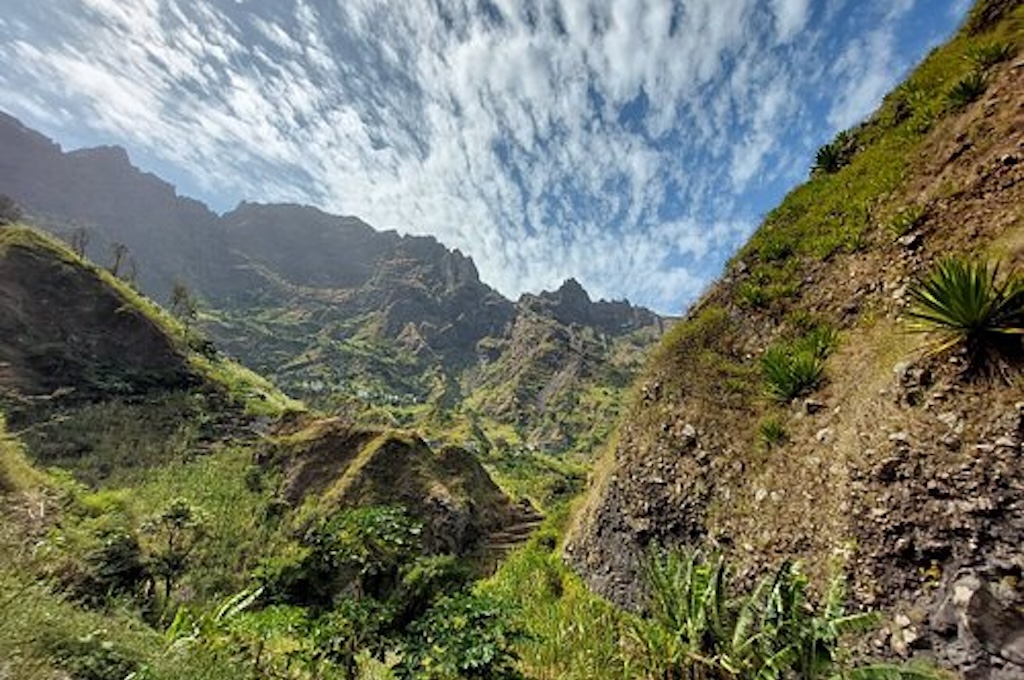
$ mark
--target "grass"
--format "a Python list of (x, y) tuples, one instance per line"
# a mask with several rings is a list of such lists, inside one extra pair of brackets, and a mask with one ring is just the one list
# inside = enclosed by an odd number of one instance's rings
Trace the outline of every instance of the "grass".
[(776, 447), (786, 442), (788, 438), (787, 432), (784, 426), (779, 419), (772, 417), (762, 420), (758, 425), (758, 437), (761, 443), (767, 448), (771, 448)]
[(540, 534), (506, 560), (494, 576), (480, 585), (480, 589), (510, 604), (518, 612), (517, 619), (526, 632), (526, 639), (519, 644), (517, 650), (526, 676), (540, 680), (621, 680), (632, 677), (630, 662), (623, 655), (625, 615), (622, 611), (594, 594), (564, 564), (545, 536), (554, 534), (565, 515), (547, 523)]
[[(876, 214), (895, 214), (906, 206), (892, 205), (899, 197), (899, 189), (910, 171), (910, 160), (928, 132), (944, 116), (950, 115), (983, 94), (986, 81), (984, 70), (1015, 53), (1013, 27), (1006, 23), (997, 26), (991, 35), (971, 36), (962, 34), (928, 56), (901, 86), (888, 95), (877, 112), (868, 120), (821, 149), (810, 181), (794, 189), (777, 208), (768, 214), (763, 223), (734, 259), (747, 262), (751, 276), (741, 280), (733, 294), (738, 302), (749, 307), (783, 311), (794, 302), (800, 287), (800, 274), (806, 262), (821, 261), (845, 253), (855, 252), (870, 244)], [(898, 232), (911, 229), (919, 217), (911, 211), (885, 226)]]
[(912, 204), (897, 211), (890, 219), (887, 225), (890, 230), (895, 236), (900, 237), (907, 234), (921, 226), (927, 218), (927, 207), (919, 204)]
[(33, 466), (25, 454), (23, 445), (19, 441), (7, 434), (3, 417), (0, 413), (0, 495), (48, 485), (49, 481), (48, 477)]
[(797, 340), (779, 343), (768, 348), (760, 359), (761, 372), (767, 394), (774, 400), (784, 403), (812, 391), (817, 388), (823, 377), (825, 360), (835, 346), (837, 339), (835, 333), (825, 325), (813, 329)]

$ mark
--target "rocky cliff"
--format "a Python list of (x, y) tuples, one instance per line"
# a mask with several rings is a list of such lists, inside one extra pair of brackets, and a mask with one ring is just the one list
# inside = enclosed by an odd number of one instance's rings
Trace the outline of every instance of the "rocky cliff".
[[(820, 580), (838, 564), (847, 570), (854, 603), (884, 611), (887, 624), (872, 642), (891, 655), (931, 657), (971, 678), (1024, 678), (1024, 621), (1020, 614), (1024, 560), (1024, 360), (1019, 342), (995, 371), (980, 375), (967, 370), (964, 355), (928, 355), (923, 336), (906, 332), (907, 288), (927, 274), (937, 259), (955, 252), (998, 262), (1002, 272), (1024, 270), (1024, 63), (1017, 54), (1024, 39), (1024, 11), (1019, 2), (981, 2), (962, 33), (928, 58), (868, 121), (836, 141), (856, 150), (841, 168), (819, 169), (772, 213), (718, 282), (656, 349), (618, 432), (618, 445), (601, 466), (591, 495), (566, 548), (568, 558), (595, 588), (623, 604), (636, 602), (639, 558), (651, 542), (725, 551), (747, 575), (772, 568), (785, 559), (799, 558)], [(832, 348), (820, 386), (808, 395), (781, 401), (767, 393), (763, 357), (818, 337)]]

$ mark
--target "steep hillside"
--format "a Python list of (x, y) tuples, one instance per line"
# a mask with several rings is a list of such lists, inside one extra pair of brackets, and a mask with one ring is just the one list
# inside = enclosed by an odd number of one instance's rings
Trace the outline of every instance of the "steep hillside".
[(220, 355), (212, 346), (116, 277), (76, 255), (60, 242), (37, 231), (16, 225), (0, 227), (0, 384), (0, 406), (12, 428), (20, 431), (38, 461), (69, 466), (90, 482), (120, 470), (162, 463), (193, 448), (206, 449), (219, 439), (231, 436), (252, 437), (258, 421), (298, 406), (263, 379)]
[[(1024, 623), (1021, 619), (1024, 530), (1024, 367), (1019, 336), (990, 372), (970, 371), (962, 353), (926, 354), (926, 337), (907, 332), (908, 291), (943, 256), (961, 252), (998, 263), (1003, 273), (1024, 271), (1024, 65), (1018, 53), (1024, 41), (1024, 9), (1019, 2), (980, 2), (960, 35), (928, 58), (870, 119), (821, 149), (813, 176), (772, 212), (720, 280), (664, 339), (647, 367), (566, 549), (568, 558), (596, 589), (622, 603), (636, 602), (639, 559), (650, 542), (725, 551), (749, 575), (796, 557), (820, 580), (837, 564), (848, 570), (854, 603), (884, 609), (889, 624), (874, 642), (892, 656), (929, 655), (973, 678), (1024, 678)], [(791, 399), (769, 375), (770, 365), (809, 349), (826, 360), (821, 385)]]
[(257, 457), (265, 468), (282, 471), (281, 498), (292, 506), (306, 505), (306, 512), (316, 516), (330, 517), (345, 508), (402, 505), (412, 516), (424, 520), (423, 546), (432, 553), (468, 555), (480, 548), (489, 536), (535, 515), (531, 507), (515, 505), (499, 488), (470, 453), (455, 447), (432, 448), (415, 435), (354, 427), (344, 420), (328, 419), (311, 423), (294, 432), (278, 437)]
[(112, 277), (86, 267), (71, 253), (31, 230), (9, 227), (0, 229), (0, 335), (5, 338), (0, 350), (0, 384), (27, 397), (47, 396), (60, 389), (77, 392), (85, 400), (122, 386), (124, 390), (183, 389), (198, 383), (198, 376), (188, 364), (185, 348), (176, 345), (164, 329), (112, 283)]

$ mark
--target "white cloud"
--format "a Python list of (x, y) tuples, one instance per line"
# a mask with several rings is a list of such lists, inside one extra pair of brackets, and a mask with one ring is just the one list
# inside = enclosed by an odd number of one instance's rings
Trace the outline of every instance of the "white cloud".
[[(6, 106), (57, 132), (83, 124), (97, 137), (125, 143), (188, 169), (210, 193), (269, 200), (307, 200), (339, 212), (358, 215), (379, 228), (431, 234), (473, 256), (484, 279), (508, 295), (555, 285), (574, 275), (597, 297), (625, 297), (674, 313), (695, 297), (752, 226), (743, 193), (796, 179), (799, 160), (813, 145), (807, 130), (822, 127), (822, 115), (804, 102), (837, 83), (843, 84), (824, 122), (843, 128), (871, 110), (901, 67), (890, 28), (914, 2), (873, 3), (881, 26), (865, 37), (827, 33), (846, 2), (833, 0), (822, 10), (808, 0), (548, 0), (492, 0), (489, 15), (476, 0), (386, 2), (382, 0), (303, 0), (233, 5), (206, 0), (83, 0), (83, 10), (66, 7), (62, 15), (13, 7), (0, 25), (0, 83), (13, 94)], [(844, 46), (831, 68), (821, 66), (826, 34)]]

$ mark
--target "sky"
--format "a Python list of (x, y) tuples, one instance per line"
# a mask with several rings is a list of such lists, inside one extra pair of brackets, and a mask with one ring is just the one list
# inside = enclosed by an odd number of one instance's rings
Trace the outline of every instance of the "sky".
[(127, 148), (135, 164), (175, 182), (180, 193), (201, 199), (220, 212), (243, 200), (301, 202), (404, 233), (429, 234), (473, 257), (483, 280), (510, 297), (556, 287), (566, 278), (576, 277), (594, 298), (623, 299), (677, 315), (720, 273), (723, 265), (787, 191), (806, 178), (814, 151), (841, 130), (860, 122), (927, 52), (953, 33), (969, 6), (962, 0), (0, 0), (0, 107), (69, 148), (115, 143)]

